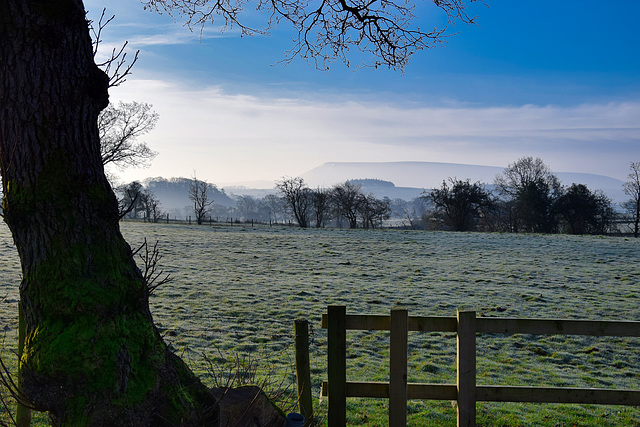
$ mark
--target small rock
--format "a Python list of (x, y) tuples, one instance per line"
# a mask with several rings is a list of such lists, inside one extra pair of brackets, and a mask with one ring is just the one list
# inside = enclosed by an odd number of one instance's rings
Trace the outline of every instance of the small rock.
[(232, 426), (243, 427), (263, 427), (267, 426), (280, 427), (284, 427), (286, 420), (282, 412), (277, 408), (271, 402), (260, 388), (256, 386), (244, 386), (236, 388), (213, 388), (212, 393), (219, 402), (220, 408), (220, 427)]

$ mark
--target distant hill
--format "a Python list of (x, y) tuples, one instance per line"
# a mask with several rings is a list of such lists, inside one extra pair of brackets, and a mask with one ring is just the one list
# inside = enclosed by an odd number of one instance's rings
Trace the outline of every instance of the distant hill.
[(430, 188), (440, 185), (443, 179), (454, 176), (463, 179), (469, 178), (473, 181), (479, 181), (487, 182), (487, 176), (491, 180), (504, 169), (499, 167), (468, 165), (448, 163), (422, 162), (328, 162), (301, 175), (311, 187), (318, 186), (328, 186), (348, 180), (368, 178), (373, 178), (393, 182), (397, 187)]
[(390, 181), (386, 181), (378, 179), (353, 179), (349, 181), (356, 185), (360, 185), (364, 187), (377, 188), (395, 188), (395, 184)]
[[(423, 189), (428, 189), (439, 187), (444, 179), (452, 177), (491, 184), (497, 174), (503, 171), (503, 167), (431, 162), (412, 162), (332, 162), (326, 163), (301, 175), (310, 187), (324, 186), (328, 187), (347, 180), (366, 179), (373, 179), (394, 182), (396, 189), (386, 188), (388, 195), (380, 188), (363, 186), (363, 190), (370, 188), (375, 189), (374, 194), (381, 198), (380, 194), (393, 198), (411, 199), (418, 196)], [(627, 199), (622, 189), (623, 181), (606, 176), (594, 174), (565, 172), (557, 172), (556, 174), (563, 184), (568, 186), (574, 183), (585, 184), (591, 190), (602, 190), (615, 202), (620, 202)]]
[[(501, 173), (505, 168), (500, 167), (447, 163), (425, 162), (330, 162), (315, 168), (301, 175), (310, 188), (329, 187), (349, 180), (361, 185), (364, 194), (373, 194), (379, 198), (401, 199), (409, 201), (421, 195), (424, 190), (439, 187), (444, 179), (452, 177), (491, 184), (497, 174)], [(162, 203), (162, 209), (171, 213), (175, 211), (179, 215), (189, 214), (191, 202), (187, 196), (191, 178), (148, 178), (144, 182), (145, 187), (153, 191)], [(585, 184), (591, 190), (603, 190), (616, 204), (628, 199), (622, 189), (623, 181), (602, 175), (582, 173), (556, 172), (558, 177), (565, 186), (575, 183)], [(232, 187), (221, 189), (214, 185), (211, 193), (216, 205), (224, 207), (234, 207), (237, 196), (246, 195), (261, 198), (268, 194), (277, 194), (277, 189), (238, 187)]]

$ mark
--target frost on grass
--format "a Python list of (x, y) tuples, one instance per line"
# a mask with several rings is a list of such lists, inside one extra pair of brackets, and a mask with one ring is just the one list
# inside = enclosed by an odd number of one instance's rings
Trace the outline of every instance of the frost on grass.
[[(481, 316), (629, 320), (640, 320), (638, 285), (640, 281), (640, 240), (584, 236), (458, 233), (379, 230), (303, 230), (282, 228), (192, 227), (161, 224), (122, 223), (123, 233), (133, 248), (141, 245), (145, 239), (158, 242), (163, 256), (161, 268), (175, 280), (157, 289), (151, 299), (152, 312), (167, 341), (204, 376), (208, 368), (202, 356), (220, 350), (229, 355), (273, 353), (272, 365), (291, 366), (293, 355), (293, 322), (300, 317), (311, 321), (311, 362), (315, 390), (326, 377), (326, 332), (320, 328), (320, 317), (329, 304), (346, 304), (348, 313), (388, 314), (391, 307), (400, 303), (413, 315), (455, 315), (456, 309), (473, 309)], [(540, 337), (521, 335), (511, 337), (495, 336), (478, 338), (478, 383), (499, 384), (621, 388), (634, 388), (640, 383), (640, 341), (634, 338)], [(409, 353), (409, 378), (416, 382), (455, 382), (455, 336), (451, 334), (411, 334)], [(388, 333), (349, 332), (348, 378), (355, 380), (384, 380), (388, 367)], [(585, 408), (548, 405), (532, 411), (521, 405), (483, 405), (478, 407), (485, 424), (508, 424), (520, 412), (529, 414), (530, 425), (545, 425), (545, 418), (570, 425)], [(417, 402), (408, 422), (418, 425), (430, 417), (455, 426), (455, 411), (437, 402)], [(16, 252), (1, 251), (0, 292), (17, 294), (20, 270)], [(590, 416), (605, 420), (605, 425), (626, 425), (640, 418), (639, 409), (589, 406)], [(358, 402), (371, 421), (386, 419), (385, 407), (373, 398)], [(17, 318), (14, 303), (1, 306), (2, 319)], [(10, 236), (4, 224), (0, 226), (0, 247), (11, 246)]]

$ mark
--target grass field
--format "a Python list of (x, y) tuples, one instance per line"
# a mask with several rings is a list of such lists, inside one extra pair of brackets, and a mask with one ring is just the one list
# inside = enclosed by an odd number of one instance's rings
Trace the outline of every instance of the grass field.
[[(411, 315), (455, 315), (457, 309), (474, 309), (478, 316), (629, 320), (640, 320), (640, 240), (587, 236), (456, 233), (389, 230), (302, 230), (293, 228), (184, 226), (124, 222), (121, 229), (133, 248), (139, 246), (145, 237), (152, 243), (159, 239), (162, 255), (162, 268), (174, 278), (152, 296), (152, 313), (170, 343), (206, 381), (212, 382), (215, 373), (206, 367), (205, 356), (219, 365), (239, 359), (259, 361), (263, 373), (270, 373), (273, 383), (293, 384), (293, 320), (307, 318), (312, 326), (311, 364), (315, 396), (326, 373), (326, 332), (320, 328), (320, 317), (329, 304), (346, 304), (348, 313), (388, 314), (393, 305), (404, 305)], [(495, 384), (623, 388), (640, 388), (640, 339), (518, 335), (478, 337), (478, 384)], [(618, 406), (478, 403), (478, 425), (539, 426), (640, 426), (640, 409)], [(411, 334), (409, 351), (409, 381), (455, 383), (455, 336), (451, 334)], [(348, 332), (348, 380), (388, 380), (388, 333)], [(5, 224), (0, 225), (0, 293), (6, 296), (0, 308), (6, 338), (2, 354), (7, 359), (15, 345), (17, 289), (20, 278), (19, 263)], [(409, 426), (455, 426), (455, 410), (450, 402), (409, 402)], [(386, 425), (386, 400), (349, 399), (348, 422), (353, 425)], [(326, 399), (315, 408), (322, 417), (326, 412)]]

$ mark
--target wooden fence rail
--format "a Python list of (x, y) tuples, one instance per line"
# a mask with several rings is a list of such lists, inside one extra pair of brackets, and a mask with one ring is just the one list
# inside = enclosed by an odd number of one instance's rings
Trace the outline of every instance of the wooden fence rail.
[[(328, 306), (328, 313), (322, 316), (322, 327), (328, 329), (328, 381), (323, 382), (321, 395), (329, 397), (328, 422), (330, 427), (344, 426), (346, 422), (346, 397), (389, 398), (389, 426), (406, 426), (407, 399), (446, 400), (457, 401), (458, 426), (475, 426), (475, 409), (477, 401), (599, 404), (640, 406), (640, 390), (619, 390), (588, 388), (524, 387), (493, 385), (476, 385), (476, 333), (503, 334), (526, 334), (547, 335), (551, 334), (605, 336), (640, 337), (640, 321), (602, 321), (549, 319), (477, 318), (474, 311), (459, 311), (456, 317), (423, 317), (409, 316), (406, 309), (391, 309), (391, 316), (377, 315), (347, 315), (345, 306)], [(457, 334), (457, 384), (419, 384), (407, 382), (407, 344), (409, 331), (434, 332), (451, 332)], [(390, 330), (390, 367), (389, 382), (346, 382), (346, 330)]]

